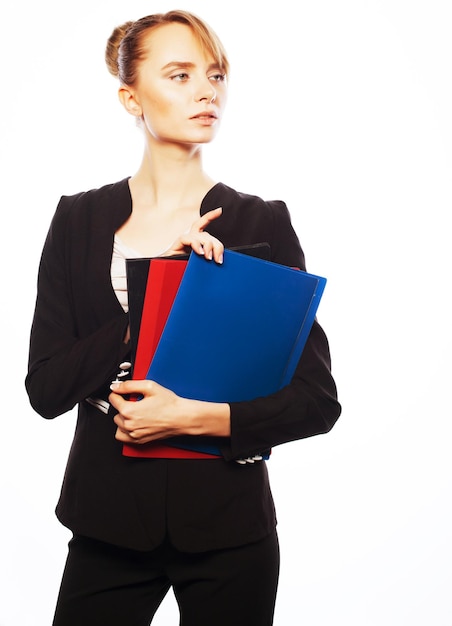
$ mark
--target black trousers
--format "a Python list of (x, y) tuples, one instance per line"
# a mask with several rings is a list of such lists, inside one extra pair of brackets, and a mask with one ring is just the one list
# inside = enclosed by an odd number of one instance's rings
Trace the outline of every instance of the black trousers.
[(151, 552), (139, 552), (114, 546), (76, 535), (69, 543), (69, 551), (56, 609), (53, 626), (148, 626), (167, 592), (172, 586), (180, 611), (180, 626), (272, 626), (279, 571), (279, 549), (277, 536), (275, 532), (259, 542), (235, 548), (205, 553), (191, 554), (179, 552), (168, 543)]

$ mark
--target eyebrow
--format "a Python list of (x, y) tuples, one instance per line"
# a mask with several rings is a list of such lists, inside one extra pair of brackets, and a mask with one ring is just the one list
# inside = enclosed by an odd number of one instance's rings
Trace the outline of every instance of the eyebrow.
[[(193, 62), (176, 61), (172, 61), (161, 67), (162, 71), (173, 68), (190, 69), (196, 66)], [(208, 66), (208, 70), (215, 69), (221, 69), (221, 65), (215, 61)]]

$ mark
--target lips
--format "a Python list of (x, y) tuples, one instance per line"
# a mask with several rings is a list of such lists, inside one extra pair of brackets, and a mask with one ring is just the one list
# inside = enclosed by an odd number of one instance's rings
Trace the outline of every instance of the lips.
[(203, 111), (191, 117), (191, 119), (210, 120), (216, 120), (217, 116), (214, 112), (210, 111)]

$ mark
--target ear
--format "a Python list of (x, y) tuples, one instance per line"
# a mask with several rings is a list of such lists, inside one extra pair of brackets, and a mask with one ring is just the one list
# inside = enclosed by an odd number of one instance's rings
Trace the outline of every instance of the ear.
[(119, 99), (122, 104), (127, 111), (127, 112), (136, 117), (142, 117), (142, 110), (140, 105), (135, 95), (134, 91), (127, 87), (121, 86), (118, 92)]

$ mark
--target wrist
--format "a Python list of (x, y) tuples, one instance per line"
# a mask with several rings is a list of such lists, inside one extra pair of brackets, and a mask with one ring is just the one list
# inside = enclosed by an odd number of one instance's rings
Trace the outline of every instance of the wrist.
[(230, 437), (230, 406), (226, 403), (221, 403), (207, 402), (195, 400), (180, 399), (184, 401), (184, 411), (187, 421), (187, 434), (199, 436), (209, 436)]

